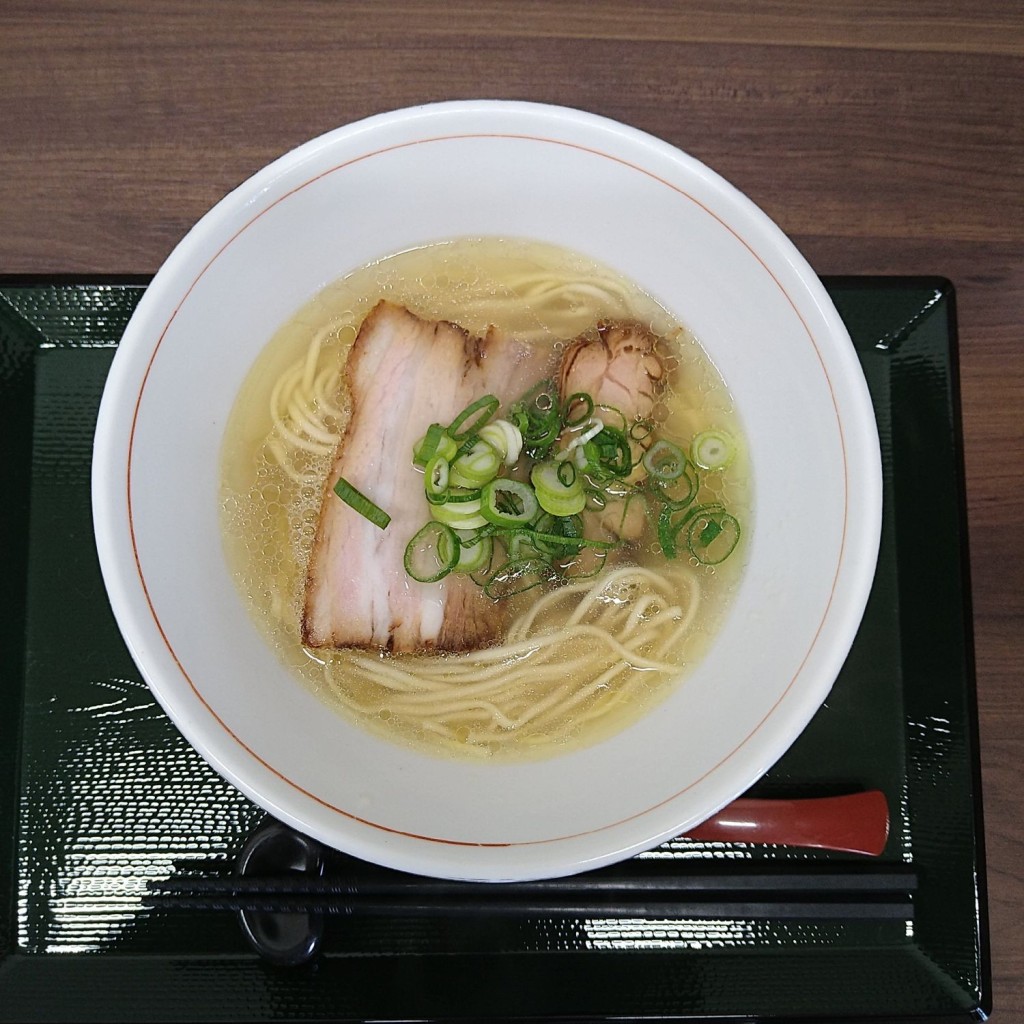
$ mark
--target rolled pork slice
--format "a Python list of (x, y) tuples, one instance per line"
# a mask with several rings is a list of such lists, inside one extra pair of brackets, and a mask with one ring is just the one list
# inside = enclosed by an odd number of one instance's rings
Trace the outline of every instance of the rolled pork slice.
[[(565, 349), (558, 376), (560, 397), (563, 403), (573, 394), (580, 392), (590, 395), (596, 406), (607, 406), (618, 410), (629, 423), (650, 417), (664, 384), (664, 368), (656, 349), (658, 337), (636, 322), (602, 322), (597, 325), (596, 334), (586, 334), (577, 338)], [(585, 535), (605, 539), (636, 540), (643, 533), (645, 513), (642, 501), (609, 500), (602, 512), (584, 512)]]
[[(479, 586), (465, 576), (451, 575), (436, 583), (418, 583), (406, 574), (403, 559), (408, 542), (430, 518), (421, 475), (412, 465), (412, 449), (433, 421), (447, 426), (467, 405), (487, 394), (495, 394), (503, 405), (518, 398), (550, 369), (544, 351), (492, 329), (482, 339), (449, 322), (424, 320), (402, 306), (381, 300), (363, 321), (346, 362), (345, 375), (352, 411), (325, 486), (320, 517), (308, 567), (301, 630), (304, 644), (313, 648), (366, 648), (395, 652), (462, 651), (480, 648), (500, 639), (506, 621), (503, 606), (485, 596)], [(391, 523), (382, 531), (337, 497), (333, 489), (341, 476), (391, 516)]]
[(617, 408), (628, 421), (648, 418), (651, 414), (663, 383), (664, 369), (656, 351), (657, 337), (645, 328), (634, 322), (600, 322), (594, 334), (584, 334), (567, 345), (561, 361), (559, 376), (559, 389), (563, 401), (573, 393), (582, 392), (590, 395), (595, 403)]

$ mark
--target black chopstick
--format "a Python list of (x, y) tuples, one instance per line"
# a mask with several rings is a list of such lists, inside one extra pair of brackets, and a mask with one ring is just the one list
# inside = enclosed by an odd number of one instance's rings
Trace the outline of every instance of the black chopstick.
[(760, 866), (754, 870), (731, 864), (730, 871), (684, 868), (677, 862), (639, 862), (641, 870), (619, 868), (564, 878), (504, 884), (436, 880), (352, 863), (345, 872), (316, 876), (298, 873), (269, 876), (187, 876), (149, 883), (151, 905), (171, 909), (222, 910), (360, 915), (636, 917), (902, 919), (912, 918), (912, 896), (918, 881), (912, 868), (900, 866), (858, 866), (767, 870)]
[(223, 897), (167, 895), (155, 895), (149, 904), (155, 909), (197, 911), (238, 911), (283, 914), (318, 914), (350, 916), (425, 917), (548, 917), (638, 919), (733, 919), (908, 920), (913, 917), (913, 904), (908, 894), (895, 899), (845, 900), (800, 899), (710, 900), (661, 900), (639, 899), (626, 902), (611, 900), (541, 900), (423, 898), (406, 900), (369, 898), (361, 896), (344, 898), (246, 895)]
[(555, 879), (509, 883), (455, 882), (402, 874), (368, 874), (361, 877), (291, 874), (263, 877), (246, 876), (182, 877), (151, 883), (151, 892), (219, 896), (272, 895), (306, 897), (352, 898), (373, 896), (450, 898), (455, 899), (474, 897), (520, 899), (524, 897), (613, 894), (685, 893), (692, 896), (729, 894), (774, 893), (852, 895), (914, 892), (916, 888), (916, 873), (895, 867), (882, 870), (774, 871), (680, 872), (677, 864), (674, 872), (647, 872), (625, 875), (601, 875), (594, 873)]

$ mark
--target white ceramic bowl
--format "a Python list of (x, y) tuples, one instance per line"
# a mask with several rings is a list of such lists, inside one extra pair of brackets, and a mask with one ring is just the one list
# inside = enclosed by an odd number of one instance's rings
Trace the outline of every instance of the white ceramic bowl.
[[(827, 696), (858, 628), (874, 572), (880, 527), (881, 479), (877, 433), (866, 385), (847, 333), (819, 280), (784, 235), (754, 204), (702, 164), (662, 141), (617, 123), (575, 110), (514, 102), (476, 101), (423, 106), (373, 117), (310, 141), (259, 172), (212, 209), (175, 249), (144, 295), (119, 347), (103, 398), (95, 444), (93, 487), (96, 539), (110, 601), (129, 648), (155, 695), (185, 736), (223, 776), (278, 818), (332, 846), (385, 865), (439, 877), (498, 880), (559, 876), (622, 859), (688, 829), (748, 789), (794, 741)], [(445, 761), (386, 743), (332, 714), (285, 670), (260, 638), (226, 568), (218, 525), (218, 463), (222, 434), (238, 387), (271, 334), (323, 286), (376, 258), (431, 241), (483, 235), (535, 238), (583, 252), (634, 278), (696, 332), (732, 391), (744, 421), (755, 478), (756, 522), (748, 547), (749, 563), (731, 614), (701, 667), (656, 711), (608, 741), (542, 762), (498, 765)]]

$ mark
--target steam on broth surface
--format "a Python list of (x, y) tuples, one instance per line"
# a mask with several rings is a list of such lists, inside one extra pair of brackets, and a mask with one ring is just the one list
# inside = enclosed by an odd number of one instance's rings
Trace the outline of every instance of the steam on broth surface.
[[(650, 297), (611, 270), (563, 249), (539, 243), (498, 239), (465, 239), (424, 247), (381, 260), (329, 286), (275, 334), (244, 381), (226, 430), (222, 464), (222, 524), (226, 554), (238, 587), (262, 633), (283, 661), (332, 708), (379, 734), (438, 754), (503, 759), (547, 756), (599, 740), (651, 710), (698, 661), (722, 622), (743, 567), (743, 542), (719, 565), (703, 565), (684, 549), (668, 560), (659, 541), (656, 511), (650, 508), (642, 534), (595, 575), (509, 597), (508, 627), (501, 641), (478, 652), (394, 655), (382, 651), (303, 648), (300, 631), (306, 574), (328, 478), (350, 411), (343, 375), (346, 357), (365, 317), (381, 298), (406, 307), (423, 319), (448, 320), (479, 336), (491, 326), (550, 349), (554, 367), (570, 342), (602, 321), (637, 322), (654, 333), (666, 383), (651, 416), (656, 433), (688, 449), (692, 439), (716, 430), (735, 440), (735, 455), (724, 469), (702, 473), (693, 505), (722, 504), (749, 530), (751, 524), (750, 475), (738, 417), (725, 384), (695, 338)], [(411, 451), (390, 454), (415, 474)]]

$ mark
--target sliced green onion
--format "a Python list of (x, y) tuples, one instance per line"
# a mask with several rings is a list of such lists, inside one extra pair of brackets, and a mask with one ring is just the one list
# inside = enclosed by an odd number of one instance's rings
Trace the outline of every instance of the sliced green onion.
[(445, 458), (438, 454), (432, 457), (425, 466), (424, 481), (425, 492), (428, 502), (435, 505), (443, 504), (447, 499), (449, 489), (450, 469), (448, 462)]
[[(423, 468), (431, 518), (406, 548), (406, 568), (413, 579), (433, 583), (453, 571), (470, 575), (495, 601), (540, 586), (600, 572), (608, 552), (627, 542), (586, 538), (582, 511), (607, 512), (613, 507), (621, 525), (636, 499), (647, 507), (665, 557), (676, 558), (682, 550), (697, 562), (714, 566), (732, 554), (740, 539), (740, 523), (720, 503), (696, 504), (702, 478), (699, 470), (723, 470), (735, 458), (736, 444), (727, 432), (715, 429), (696, 434), (687, 450), (658, 436), (652, 420), (628, 419), (614, 407), (595, 405), (593, 397), (581, 390), (560, 404), (555, 380), (543, 380), (514, 403), (504, 419), (492, 419), (500, 406), (497, 396), (486, 395), (469, 404), (447, 428), (432, 423), (413, 451), (414, 461)], [(383, 528), (391, 518), (342, 479), (336, 489), (347, 502)], [(529, 483), (503, 476), (503, 468), (516, 466), (524, 452), (528, 457)], [(641, 463), (647, 478), (630, 483)]]
[(423, 438), (414, 446), (413, 457), (414, 464), (424, 467), (435, 454), (439, 454), (449, 461), (454, 457), (458, 449), (456, 442), (448, 436), (439, 423), (432, 423)]
[(479, 439), (469, 451), (461, 455), (452, 463), (450, 475), (451, 483), (456, 486), (478, 488), (496, 477), (501, 467), (501, 455), (487, 440)]
[(457, 447), (456, 453), (450, 461), (453, 462), (459, 458), (469, 453), (480, 440), (479, 434), (475, 433), (469, 433), (461, 442)]
[(607, 555), (607, 551), (591, 551), (587, 558), (577, 557), (561, 566), (561, 577), (566, 580), (591, 578), (597, 576), (605, 566)]
[(730, 435), (724, 431), (714, 429), (701, 432), (695, 436), (691, 445), (691, 456), (695, 464), (704, 470), (717, 471), (726, 468), (734, 459), (736, 452), (735, 443)]
[[(566, 401), (563, 406), (562, 418), (564, 426), (572, 428), (584, 424), (592, 415), (594, 408), (593, 398), (588, 393), (578, 392), (571, 395)], [(573, 408), (578, 405), (582, 405), (584, 412), (573, 415)]]
[(676, 480), (684, 474), (687, 462), (686, 457), (681, 448), (669, 441), (663, 439), (658, 441), (643, 455), (642, 462), (644, 467), (652, 477), (660, 481), (669, 481)]
[[(687, 547), (698, 560), (707, 564), (716, 564), (724, 559), (733, 549), (739, 537), (739, 524), (718, 502), (681, 509), (666, 504), (660, 512), (658, 525), (659, 541), (666, 558), (676, 558), (678, 551), (678, 539), (685, 529)], [(724, 539), (716, 544), (720, 535), (724, 535)]]
[(480, 513), (481, 498), (477, 497), (471, 499), (449, 500), (442, 504), (430, 506), (430, 514), (432, 519), (456, 529), (463, 530), (471, 530), (487, 525), (487, 521)]
[(638, 442), (642, 442), (649, 438), (654, 431), (654, 425), (651, 421), (645, 420), (637, 420), (630, 428), (628, 433), (631, 440)]
[(665, 557), (671, 559), (677, 557), (677, 545), (676, 540), (678, 532), (683, 524), (673, 521), (673, 510), (671, 506), (665, 505), (661, 510), (658, 519), (658, 529), (659, 543)]
[(590, 548), (601, 551), (608, 551), (620, 546), (621, 542), (605, 541), (584, 537), (572, 538), (555, 534), (548, 534), (534, 530), (531, 534), (539, 546), (543, 544), (570, 546), (574, 549)]
[(724, 507), (716, 504), (691, 507), (678, 507), (672, 504), (664, 504), (658, 516), (658, 531), (659, 543), (666, 558), (676, 558), (678, 553), (678, 537), (695, 516), (703, 512), (724, 511)]
[(486, 424), (479, 432), (480, 438), (493, 446), (498, 452), (505, 466), (512, 466), (518, 461), (523, 447), (523, 437), (521, 431), (516, 425), (505, 419), (499, 419)]
[(576, 484), (577, 478), (577, 473), (576, 466), (571, 462), (556, 462), (556, 474), (559, 481), (565, 488), (570, 489)]
[(339, 498), (374, 525), (381, 529), (386, 529), (392, 518), (341, 476), (334, 487), (334, 491)]
[(579, 464), (578, 456), (583, 453), (579, 450), (604, 430), (604, 424), (600, 419), (592, 418), (587, 422), (585, 431), (572, 439), (567, 446), (555, 455), (557, 462), (573, 458)]
[(524, 447), (536, 457), (542, 457), (558, 437), (559, 431), (559, 419), (556, 411), (545, 419), (532, 421), (527, 431), (524, 431)]
[(633, 467), (632, 452), (628, 437), (624, 431), (606, 424), (600, 433), (583, 445), (584, 472), (600, 482), (628, 476)]
[(481, 496), (481, 489), (475, 488), (449, 487), (445, 503), (455, 503), (455, 504), (479, 500)]
[(538, 545), (535, 532), (531, 529), (515, 529), (501, 532), (500, 536), (509, 558), (513, 561), (518, 561), (526, 559), (538, 559), (546, 563), (550, 563), (550, 555)]
[(430, 521), (412, 539), (407, 546), (404, 557), (404, 564), (407, 574), (416, 581), (426, 583), (436, 582), (444, 578), (452, 571), (459, 561), (460, 541), (452, 528), (440, 522)]
[(568, 486), (560, 477), (559, 470), (567, 464), (550, 461), (536, 464), (531, 471), (531, 478), (540, 508), (552, 515), (561, 517), (574, 515), (582, 511), (586, 505), (587, 497), (581, 477), (576, 476)]
[(544, 453), (557, 438), (561, 428), (561, 418), (557, 398), (557, 390), (553, 381), (547, 380), (540, 382), (512, 406), (510, 418), (522, 433), (524, 447), (534, 458), (541, 457)]
[(557, 558), (578, 553), (581, 546), (579, 542), (584, 532), (582, 519), (578, 514), (566, 517), (557, 517), (545, 512), (536, 522), (534, 534), (536, 547), (547, 554)]
[(490, 420), (500, 405), (499, 399), (493, 395), (486, 395), (467, 406), (452, 422), (447, 429), (449, 436), (457, 441), (461, 441), (471, 434), (477, 431)]
[(673, 480), (667, 480), (654, 478), (654, 493), (661, 500), (673, 511), (681, 510), (690, 505), (695, 498), (699, 489), (700, 482), (694, 466), (690, 461), (686, 459), (682, 475)]
[(517, 404), (510, 409), (509, 414), (510, 420), (516, 428), (521, 434), (529, 428), (529, 417), (523, 408)]
[(605, 553), (620, 546), (620, 542), (606, 541), (583, 537), (583, 522), (580, 516), (557, 517), (546, 514), (537, 520), (536, 528), (531, 533), (532, 541), (538, 550), (553, 557), (564, 557), (578, 553), (585, 548)]
[(501, 478), (490, 481), (482, 487), (480, 513), (488, 522), (500, 527), (516, 527), (528, 524), (533, 520), (539, 510), (538, 499), (533, 489), (523, 482), (510, 479)]
[(458, 560), (452, 571), (467, 574), (476, 573), (488, 566), (492, 557), (493, 543), (491, 536), (478, 531), (466, 531), (456, 530), (460, 545)]
[(735, 517), (721, 509), (716, 509), (711, 511), (701, 512), (691, 517), (687, 535), (687, 545), (691, 553), (699, 562), (709, 565), (717, 565), (730, 555), (737, 545), (740, 535), (740, 526)]
[(557, 574), (547, 562), (536, 558), (522, 558), (510, 560), (498, 568), (484, 586), (484, 592), (488, 597), (497, 600), (515, 595), (544, 584), (554, 581), (558, 578)]
[(621, 421), (622, 425), (620, 429), (624, 432), (628, 430), (629, 424), (624, 414), (616, 407), (601, 404), (594, 407), (603, 414), (608, 414), (617, 418)]

